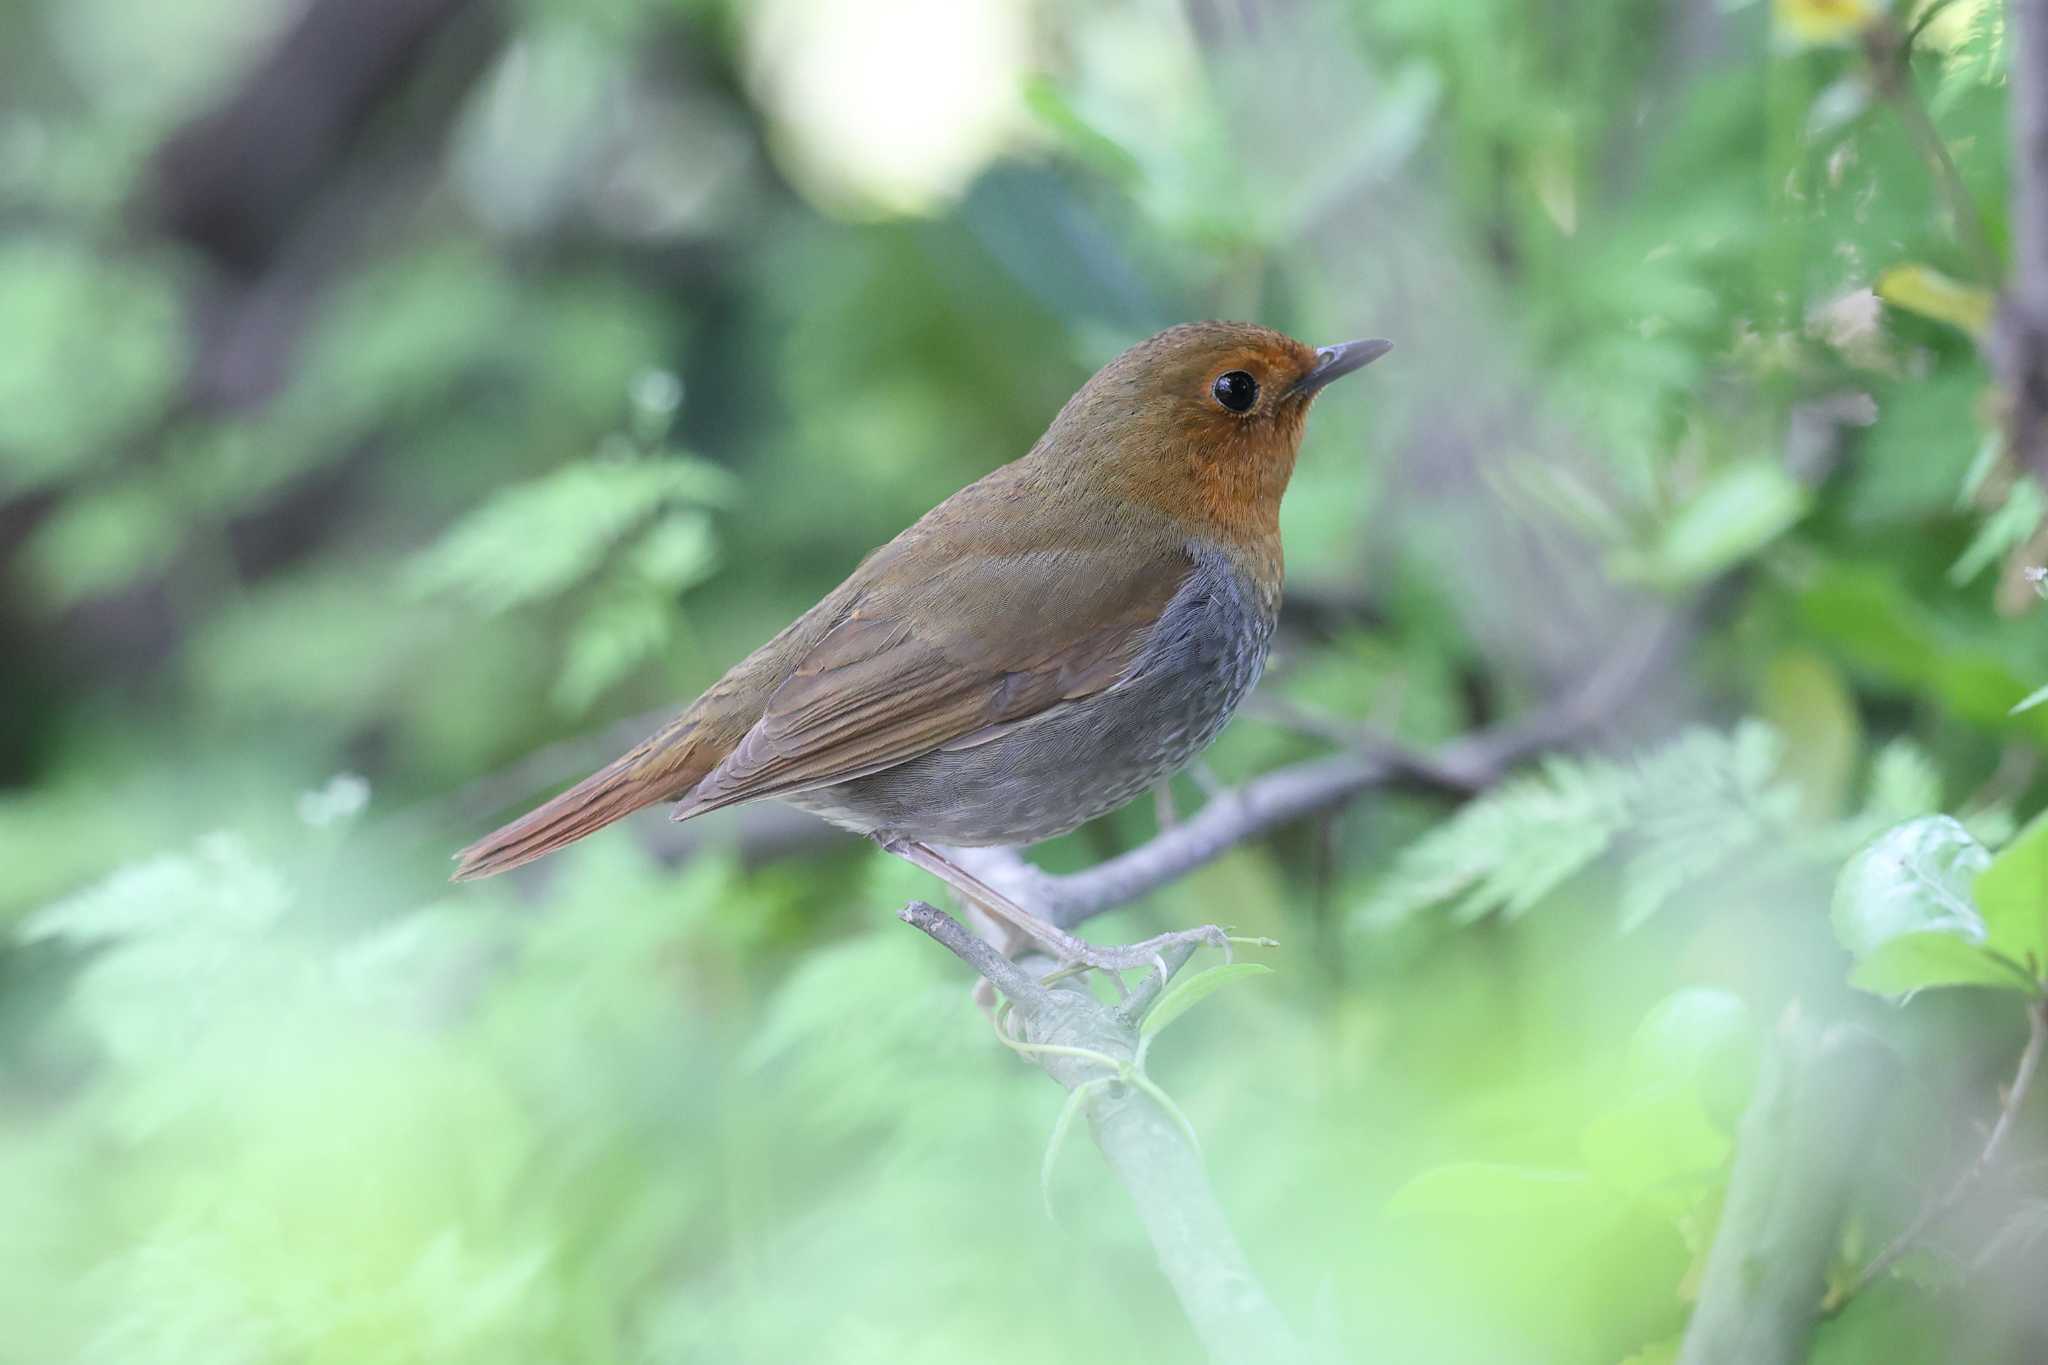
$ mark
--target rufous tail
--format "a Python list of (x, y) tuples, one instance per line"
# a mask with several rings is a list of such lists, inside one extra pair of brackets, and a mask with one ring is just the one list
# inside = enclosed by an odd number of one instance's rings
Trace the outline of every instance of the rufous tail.
[(456, 854), (455, 882), (490, 876), (517, 867), (580, 839), (641, 808), (676, 795), (674, 772), (649, 772), (644, 753), (636, 749), (536, 809), (489, 834)]

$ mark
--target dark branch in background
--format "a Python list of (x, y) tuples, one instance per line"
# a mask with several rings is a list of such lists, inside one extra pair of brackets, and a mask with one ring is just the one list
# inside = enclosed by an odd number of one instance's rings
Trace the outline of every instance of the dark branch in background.
[(1890, 105), (1924, 159), (1953, 215), (1958, 237), (1984, 282), (1995, 285), (2001, 274), (1998, 257), (1984, 228), (1980, 212), (1948, 148), (1913, 86), (1911, 67), (1912, 42), (1918, 31), (1904, 32), (1887, 20), (1872, 24), (1865, 32), (1865, 51), (1876, 92)]
[(467, 14), (490, 8), (485, 0), (314, 0), (225, 102), (169, 139), (158, 151), (150, 170), (149, 210), (166, 231), (199, 247), (238, 272), (254, 272), (268, 263), (332, 180), (335, 170), (376, 110), (410, 81), (432, 54), (437, 38)]
[(946, 914), (923, 902), (912, 902), (899, 916), (941, 943), (998, 988), (1012, 1004), (1011, 1018), (1030, 1050), (1026, 1055), (1070, 1091), (1087, 1085), (1085, 1109), (1096, 1142), (1110, 1168), (1129, 1193), (1146, 1228), (1162, 1268), (1209, 1357), (1222, 1365), (1292, 1365), (1308, 1357), (1257, 1278), (1207, 1182), (1198, 1150), (1174, 1120), (1137, 1087), (1118, 1080), (1118, 1071), (1103, 1059), (1128, 1067), (1136, 1060), (1139, 1038), (1136, 1019), (1149, 995), (1117, 1008), (1099, 1000), (1074, 981), (1050, 987)]
[(2048, 483), (2048, 0), (2011, 0), (2010, 134), (2013, 154), (2010, 214), (2012, 273), (2004, 291), (1988, 348), (2005, 396), (2007, 450), (2016, 466)]
[(1807, 1345), (1819, 1319), (1825, 1280), (1866, 1137), (1866, 1124), (1881, 1097), (1885, 1051), (1866, 1033), (1842, 1027), (1823, 1029), (1791, 1010), (1781, 1022), (1737, 1135), (1737, 1157), (1697, 1301), (1677, 1365), (1795, 1365), (1806, 1358)]
[(1980, 1153), (1941, 1197), (1928, 1203), (1865, 1267), (1853, 1282), (1829, 1297), (1824, 1310), (1830, 1314), (1840, 1311), (1849, 1301), (1873, 1284), (1933, 1228), (1957, 1209), (1976, 1186), (1995, 1167), (2003, 1147), (2023, 1109), (2048, 1045), (2048, 1001), (2033, 1001), (2028, 1008), (2029, 1035), (2010, 1085), (2003, 1090), (1999, 1115)]

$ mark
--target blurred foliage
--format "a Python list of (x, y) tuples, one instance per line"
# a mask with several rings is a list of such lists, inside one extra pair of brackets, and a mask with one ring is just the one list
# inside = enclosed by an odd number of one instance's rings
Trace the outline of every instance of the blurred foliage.
[[(1653, 608), (1700, 621), (1679, 662), (1598, 728), (1596, 753), (1548, 758), (1464, 806), (1392, 791), (1227, 858), (1089, 931), (1104, 940), (1218, 919), (1281, 940), (1274, 977), (1200, 1000), (1149, 1062), (1200, 1131), (1219, 1193), (1282, 1308), (1337, 1357), (1410, 1361), (1669, 1361), (1711, 1244), (1760, 1047), (1787, 1007), (1872, 1030), (1900, 1059), (1839, 1244), (1838, 1285), (1975, 1158), (2048, 962), (2047, 644), (2034, 611), (2045, 499), (2001, 449), (1981, 336), (2006, 250), (2008, 44), (1993, 0), (1079, 4), (1079, 0), (469, 0), (382, 56), (358, 40), (401, 8), (322, 0), (30, 0), (0, 17), (0, 1284), (0, 1360), (121, 1362), (1189, 1360), (1197, 1351), (1119, 1191), (1077, 1141), (1052, 1172), (1053, 1225), (1032, 1178), (1064, 1097), (989, 1036), (957, 965), (889, 917), (929, 880), (831, 839), (743, 860), (743, 819), (720, 814), (679, 867), (659, 819), (610, 832), (509, 883), (447, 890), (443, 855), (648, 727), (589, 731), (690, 697), (940, 496), (1026, 448), (1089, 369), (1154, 328), (1193, 316), (1252, 316), (1317, 341), (1384, 333), (1398, 350), (1319, 406), (1284, 515), (1294, 602), (1266, 688), (1425, 745), (1536, 703)], [(2039, 1103), (2016, 1125), (2006, 1172), (1817, 1332), (1815, 1362), (2048, 1358), (2037, 1280), (2048, 1204)], [(1248, 715), (1209, 759), (1226, 780), (1317, 752), (1321, 743)], [(1144, 802), (1043, 851), (1073, 869), (1152, 833)], [(1901, 91), (1873, 77), (1871, 26), (1917, 34)], [(289, 54), (288, 106), (237, 96)], [(1962, 196), (1929, 169), (1915, 109), (1952, 155)], [(308, 49), (303, 15), (352, 16)]]

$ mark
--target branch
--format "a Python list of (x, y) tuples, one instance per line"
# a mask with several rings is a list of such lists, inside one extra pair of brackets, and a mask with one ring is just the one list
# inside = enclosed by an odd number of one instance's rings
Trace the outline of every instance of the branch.
[[(436, 57), (443, 36), (472, 15), (495, 35), (497, 18), (482, 0), (317, 0), (302, 7), (291, 25), (221, 104), (175, 133), (157, 151), (149, 172), (148, 207), (161, 226), (228, 265), (253, 274), (275, 256), (308, 208), (331, 184), (336, 166), (373, 121), (377, 110)], [(478, 41), (465, 54), (465, 66), (480, 69), (496, 44)]]
[(1735, 1170), (1677, 1365), (1797, 1365), (1821, 1315), (1825, 1278), (1865, 1141), (1866, 1122), (1881, 1094), (1879, 1066), (1886, 1054), (1867, 1035), (1843, 1027), (1821, 1029), (1789, 1010), (1765, 1059), (1757, 1089), (1738, 1131)]
[[(1021, 1051), (1071, 1092), (1087, 1086), (1084, 1106), (1097, 1144), (1114, 1174), (1129, 1192), (1167, 1278), (1209, 1357), (1220, 1365), (1286, 1365), (1307, 1360), (1305, 1352), (1254, 1273), (1210, 1187), (1198, 1151), (1177, 1122), (1139, 1086), (1119, 1083), (1120, 1069), (1136, 1063), (1138, 1000), (1121, 1008), (1100, 1001), (1077, 983), (1049, 987), (942, 911), (924, 902), (911, 902), (898, 916), (942, 944), (1005, 994), (1025, 1044)], [(1177, 951), (1168, 967), (1176, 969), (1188, 954)]]
[(2011, 0), (2010, 135), (2013, 147), (2011, 220), (2012, 296), (2034, 318), (2048, 318), (2048, 0)]
[(1998, 257), (1983, 226), (1978, 208), (1945, 142), (1914, 88), (1910, 61), (1913, 40), (1919, 30), (1904, 34), (1891, 22), (1877, 22), (1866, 31), (1866, 51), (1877, 91), (1892, 107), (1929, 166), (1929, 170), (1954, 217), (1958, 237), (1985, 283), (1995, 285), (2000, 276)]
[(2024, 1105), (2048, 1045), (2048, 1001), (2037, 1000), (2028, 1006), (2029, 1036), (2010, 1085), (2003, 1089), (1999, 1116), (1980, 1153), (1942, 1196), (1927, 1206), (1878, 1253), (1848, 1287), (1829, 1297), (1825, 1311), (1833, 1315), (1872, 1284), (1921, 1240), (1928, 1230), (1950, 1215), (1993, 1167)]
[(2005, 289), (1988, 350), (2007, 402), (2006, 434), (2009, 454), (2018, 467), (2048, 481), (2048, 0), (2011, 0), (2010, 132), (2013, 154), (2010, 210), (2013, 271)]
[(1086, 870), (1066, 875), (1045, 874), (1009, 849), (948, 849), (946, 853), (995, 887), (1064, 928), (1138, 899), (1243, 843), (1303, 817), (1344, 804), (1364, 792), (1426, 772), (1431, 785), (1469, 793), (1493, 784), (1527, 757), (1581, 737), (1609, 718), (1643, 679), (1677, 646), (1687, 618), (1679, 612), (1632, 636), (1566, 694), (1524, 719), (1467, 735), (1424, 757), (1378, 751), (1343, 754), (1291, 764), (1212, 797), (1199, 813), (1132, 850)]

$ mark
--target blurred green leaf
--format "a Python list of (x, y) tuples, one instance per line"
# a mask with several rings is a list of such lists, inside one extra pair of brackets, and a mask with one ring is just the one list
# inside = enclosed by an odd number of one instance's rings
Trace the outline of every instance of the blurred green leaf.
[(1698, 1087), (1687, 1080), (1646, 1089), (1613, 1106), (1589, 1124), (1581, 1134), (1580, 1151), (1589, 1174), (1611, 1187), (1653, 1200), (1676, 1216), (1696, 1202), (1701, 1192), (1719, 1178), (1734, 1143), (1729, 1133), (1711, 1120)]
[(1990, 290), (1957, 281), (1934, 268), (1916, 264), (1892, 267), (1880, 273), (1874, 288), (1887, 304), (1950, 325), (1977, 337), (1988, 326), (1996, 301)]
[(1729, 991), (1705, 987), (1690, 987), (1666, 997), (1650, 1010), (1631, 1041), (1631, 1061), (1638, 1074), (1647, 1079), (1695, 1079), (1727, 1051), (1754, 1043), (1757, 1030), (1746, 1002)]
[(182, 546), (184, 526), (154, 481), (138, 478), (67, 498), (33, 535), (26, 549), (27, 566), (42, 602), (59, 610), (126, 586), (135, 579), (164, 568)]
[(1984, 946), (1950, 932), (1930, 930), (1904, 933), (1881, 943), (1857, 961), (1849, 977), (1851, 985), (1874, 993), (1903, 998), (1929, 988), (1962, 985), (1977, 985), (2027, 990), (2023, 974), (2016, 974), (2011, 964), (1990, 953)]
[(557, 705), (571, 715), (587, 711), (597, 698), (658, 652), (670, 638), (675, 610), (673, 603), (661, 594), (641, 591), (615, 594), (582, 612), (568, 640), (562, 671), (552, 694)]
[(2009, 714), (2016, 715), (2034, 708), (2048, 700), (2048, 686), (2043, 686), (2030, 693), (2011, 708)]
[(1881, 995), (1908, 996), (1921, 989), (1962, 984), (1995, 985), (2024, 990), (2031, 989), (2028, 975), (1986, 939), (1986, 924), (1972, 900), (1972, 884), (1991, 863), (1990, 854), (1951, 816), (1929, 816), (1892, 827), (1852, 857), (1837, 878), (1831, 918), (1838, 939), (1858, 961), (1850, 982)]
[(1616, 560), (1617, 572), (1669, 588), (1704, 581), (1747, 559), (1779, 537), (1805, 514), (1809, 501), (1806, 491), (1778, 462), (1760, 459), (1742, 462), (1723, 469), (1676, 511), (1648, 552), (1621, 553)]
[(1860, 959), (1890, 940), (1908, 933), (1932, 931), (1979, 943), (1984, 939), (1984, 924), (1971, 899), (1971, 882), (1990, 862), (1990, 855), (1952, 816), (1936, 815), (1904, 822), (1882, 833), (1847, 862), (1836, 881), (1831, 919), (1839, 942)]
[(163, 415), (174, 398), (186, 361), (175, 283), (168, 273), (134, 257), (105, 255), (54, 237), (18, 235), (0, 239), (0, 316), (8, 335), (0, 356), (0, 492), (16, 494), (85, 468), (105, 466), (122, 453), (118, 443), (145, 435), (143, 428)]
[(2007, 554), (2028, 541), (2039, 527), (2048, 508), (2039, 484), (2031, 478), (2020, 478), (2013, 483), (2004, 501), (1983, 521), (1969, 545), (1950, 568), (1949, 580), (1959, 586), (1969, 583)]
[(1145, 1016), (1140, 1027), (1141, 1040), (1148, 1041), (1162, 1032), (1185, 1013), (1224, 985), (1251, 976), (1270, 974), (1272, 968), (1260, 963), (1227, 963), (1216, 965), (1194, 974), (1176, 978), (1160, 996)]
[(2048, 974), (2048, 811), (2034, 817), (1975, 877), (1969, 890), (1982, 920), (1986, 945), (2009, 959), (2028, 967), (2036, 976)]
[[(557, 596), (591, 576), (618, 542), (672, 502), (720, 502), (732, 495), (731, 476), (704, 462), (685, 459), (591, 459), (567, 465), (547, 476), (502, 489), (448, 531), (439, 543), (413, 558), (407, 577), (418, 592), (459, 594), (491, 614)], [(648, 561), (658, 570), (677, 568), (676, 529), (664, 529)], [(680, 557), (687, 572), (688, 556)]]

